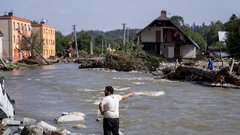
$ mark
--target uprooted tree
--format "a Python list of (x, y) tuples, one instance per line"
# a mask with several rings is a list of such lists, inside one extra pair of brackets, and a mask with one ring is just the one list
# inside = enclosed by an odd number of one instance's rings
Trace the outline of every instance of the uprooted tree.
[(20, 51), (26, 51), (30, 52), (30, 56), (27, 58), (23, 60), (21, 60), (28, 64), (49, 64), (46, 59), (42, 56), (42, 53), (43, 49), (44, 41), (40, 36), (39, 31), (37, 32), (33, 32), (32, 30), (31, 35), (32, 36), (27, 36), (23, 34), (18, 30), (18, 31), (22, 36), (23, 37), (22, 40), (20, 47)]
[(130, 71), (134, 70), (139, 71), (151, 71), (156, 70), (156, 69), (159, 65), (159, 60), (158, 58), (147, 54), (143, 51), (141, 50), (133, 49), (132, 45), (130, 44), (128, 44), (124, 46), (120, 45), (113, 45), (110, 49), (103, 57), (100, 61), (91, 59), (86, 61), (86, 60), (79, 61), (78, 63), (80, 64), (79, 68), (96, 68), (100, 67), (117, 70), (118, 71)]
[(222, 84), (227, 83), (232, 84), (238, 86), (240, 86), (240, 79), (239, 77), (235, 75), (230, 73), (230, 69), (229, 67), (223, 68), (219, 71), (215, 72), (208, 71), (203, 69), (191, 66), (178, 66), (175, 71), (173, 71), (165, 72), (165, 78), (172, 79), (180, 79), (184, 80), (197, 81), (215, 83), (220, 83)]

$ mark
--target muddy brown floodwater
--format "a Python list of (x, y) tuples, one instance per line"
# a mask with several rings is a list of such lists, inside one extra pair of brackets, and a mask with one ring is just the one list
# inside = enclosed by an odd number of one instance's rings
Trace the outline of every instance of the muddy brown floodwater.
[[(102, 93), (106, 85), (111, 85), (115, 88), (115, 92), (121, 94), (125, 93), (131, 90), (137, 94), (120, 104), (120, 131), (126, 135), (205, 135), (215, 135), (219, 134), (234, 135), (239, 135), (240, 131), (240, 89), (209, 87), (203, 86), (188, 82), (182, 82), (156, 79), (149, 74), (136, 72), (116, 72), (112, 71), (88, 69), (80, 70), (76, 64), (60, 64), (40, 67), (36, 67), (23, 70), (8, 72), (2, 72), (2, 75), (6, 77), (7, 83), (7, 90), (12, 99), (15, 99), (16, 103), (15, 107), (16, 111), (16, 120), (21, 120), (25, 117), (28, 117), (43, 121), (63, 129), (67, 129), (74, 133), (80, 133), (84, 135), (102, 135), (102, 122), (97, 122), (96, 120), (99, 100), (104, 96)], [(54, 120), (60, 116), (62, 112), (72, 112), (74, 111), (86, 113), (85, 121), (83, 123), (88, 128), (79, 129), (75, 129), (70, 125), (57, 125)]]

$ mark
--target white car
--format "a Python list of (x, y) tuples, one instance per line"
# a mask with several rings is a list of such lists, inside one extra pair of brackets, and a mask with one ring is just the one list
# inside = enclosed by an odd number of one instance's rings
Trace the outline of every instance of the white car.
[(4, 77), (0, 77), (0, 86), (1, 84), (0, 89), (0, 120), (4, 119), (5, 118), (10, 118), (14, 117), (14, 107), (15, 101), (10, 99), (10, 98), (6, 91), (5, 85), (6, 83), (5, 84), (5, 79)]

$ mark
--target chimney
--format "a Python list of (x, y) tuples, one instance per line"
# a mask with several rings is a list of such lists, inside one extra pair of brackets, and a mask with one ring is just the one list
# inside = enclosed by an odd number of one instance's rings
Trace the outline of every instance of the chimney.
[(167, 11), (166, 10), (162, 10), (161, 12), (161, 16), (163, 16), (167, 17)]
[(13, 16), (13, 12), (11, 11), (12, 12), (8, 12), (8, 16)]
[(46, 24), (46, 20), (42, 18), (42, 21), (41, 19), (40, 24)]

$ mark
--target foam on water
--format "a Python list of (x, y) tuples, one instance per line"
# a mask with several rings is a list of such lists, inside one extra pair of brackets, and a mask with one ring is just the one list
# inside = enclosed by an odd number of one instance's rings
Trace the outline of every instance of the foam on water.
[(165, 95), (165, 92), (163, 91), (154, 92), (152, 91), (149, 91), (145, 92), (133, 92), (133, 95), (138, 96), (158, 96)]
[(131, 82), (136, 85), (142, 85), (146, 83), (143, 82)]
[(92, 100), (83, 100), (86, 102), (92, 102)]
[(113, 78), (113, 79), (118, 80), (128, 80), (130, 81), (135, 80), (144, 81), (151, 80), (155, 80), (153, 78), (147, 77), (138, 77), (128, 78), (114, 77)]
[(143, 72), (133, 70), (128, 73), (141, 73)]
[(176, 82), (178, 81), (173, 81), (166, 79), (157, 79), (152, 82), (166, 82), (169, 83)]
[(113, 86), (116, 91), (123, 91), (130, 90), (130, 87), (122, 87), (122, 88), (118, 86)]
[(100, 105), (99, 104), (101, 100), (98, 100), (94, 101), (95, 106), (96, 105)]
[(89, 92), (100, 91), (97, 89), (92, 89), (84, 88), (82, 89), (76, 89), (79, 91)]
[(101, 71), (105, 72), (118, 72), (116, 70), (104, 69), (104, 70)]

